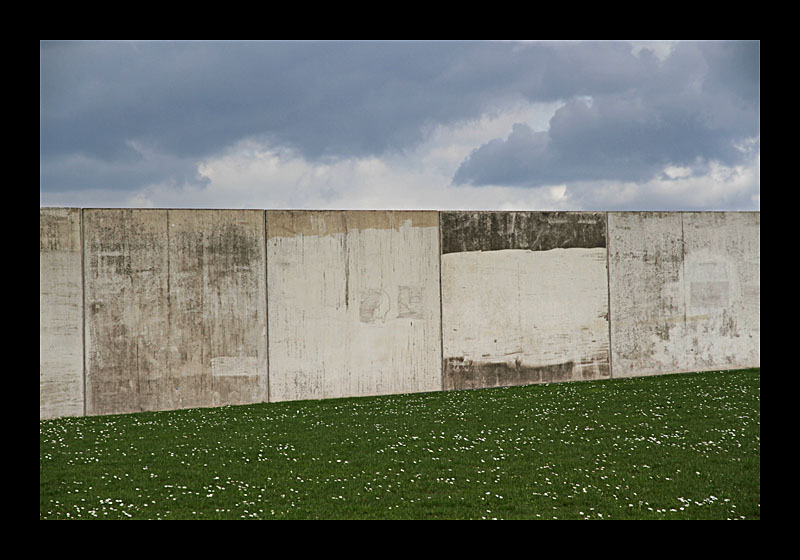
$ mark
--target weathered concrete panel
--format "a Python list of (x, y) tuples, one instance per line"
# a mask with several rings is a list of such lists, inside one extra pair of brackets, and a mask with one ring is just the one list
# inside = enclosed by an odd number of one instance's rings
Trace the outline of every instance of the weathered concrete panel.
[(606, 225), (604, 215), (600, 213), (562, 212), (486, 212), (441, 212), (442, 244), (442, 254), (458, 252), (508, 250), (518, 249), (534, 251), (577, 248), (589, 249), (606, 247)]
[(613, 377), (621, 377), (678, 371), (682, 357), (667, 353), (666, 341), (680, 339), (674, 333), (684, 321), (685, 299), (684, 286), (682, 280), (683, 250), (682, 218), (679, 213), (645, 212), (609, 213), (609, 271)]
[(40, 419), (68, 416), (80, 416), (84, 414), (83, 354), (83, 306), (81, 248), (81, 210), (73, 208), (40, 208)]
[(442, 331), (445, 389), (481, 388), (558, 381), (609, 378), (608, 287), (607, 283), (605, 215), (601, 213), (562, 212), (447, 212), (441, 214), (442, 253)]
[(687, 213), (619, 212), (609, 214), (609, 244), (612, 360), (614, 376), (619, 377), (760, 366), (760, 213)]
[(588, 212), (464, 212), (133, 210), (40, 208), (40, 418), (288, 400), (488, 387), (609, 377), (611, 365), (615, 377), (760, 366), (760, 213), (756, 212)]
[(433, 212), (349, 211), (267, 211), (270, 379), (271, 401), (406, 393), (441, 390), (441, 371), (438, 215)]
[(266, 330), (266, 273), (263, 210), (85, 210), (85, 243), (87, 415), (254, 403), (268, 401)]
[(683, 369), (697, 371), (716, 369), (731, 369), (760, 366), (760, 213), (712, 212), (692, 212), (682, 214), (684, 237), (684, 281), (686, 300), (686, 335), (689, 351)]

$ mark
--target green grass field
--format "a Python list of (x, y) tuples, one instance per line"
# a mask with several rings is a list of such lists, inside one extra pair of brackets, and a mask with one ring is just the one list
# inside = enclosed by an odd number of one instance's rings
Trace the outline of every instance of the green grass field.
[(738, 519), (760, 519), (760, 369), (494, 389), (282, 403), (84, 418), (68, 418), (40, 422), (40, 519)]

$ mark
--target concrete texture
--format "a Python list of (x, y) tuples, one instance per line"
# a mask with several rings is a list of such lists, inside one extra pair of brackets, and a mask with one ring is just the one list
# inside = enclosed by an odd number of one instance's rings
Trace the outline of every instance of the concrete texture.
[(606, 262), (606, 221), (603, 213), (446, 212), (441, 214), (442, 248), (442, 337), (444, 360), (444, 389), (481, 388), (558, 381), (598, 379), (610, 377), (608, 333), (608, 280)]
[(439, 301), (439, 234), (437, 212), (337, 211), (267, 211), (270, 375), (271, 400), (275, 401), (420, 392), (441, 390), (440, 306)]
[(267, 402), (268, 384), (266, 332), (266, 272), (263, 211), (183, 210), (120, 210), (88, 209), (84, 211), (86, 318), (86, 413), (90, 415)]
[(81, 249), (81, 210), (71, 208), (40, 208), (40, 419), (68, 416), (82, 416), (84, 412), (83, 330), (83, 303)]
[(760, 212), (444, 212), (110, 209), (40, 208), (40, 419), (263, 402), (436, 391), (750, 367), (760, 367)]
[(442, 254), (458, 252), (508, 250), (546, 251), (553, 249), (564, 249), (579, 248), (590, 249), (606, 247), (606, 222), (604, 213), (560, 212), (442, 212), (441, 216), (442, 240)]
[(609, 214), (609, 244), (612, 360), (614, 377), (624, 377), (690, 371), (760, 367), (760, 213), (665, 213), (625, 212)]

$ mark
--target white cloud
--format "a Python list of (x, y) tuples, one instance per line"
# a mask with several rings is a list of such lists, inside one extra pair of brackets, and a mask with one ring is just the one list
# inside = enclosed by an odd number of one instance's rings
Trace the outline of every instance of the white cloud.
[(509, 209), (517, 205), (535, 208), (564, 202), (564, 188), (537, 190), (502, 187), (458, 187), (450, 185), (453, 173), (474, 147), (502, 135), (516, 122), (524, 122), (536, 130), (545, 129), (560, 103), (532, 104), (517, 100), (473, 120), (450, 125), (437, 125), (428, 129), (424, 140), (412, 150), (388, 153), (381, 157), (367, 156), (311, 161), (290, 150), (276, 148), (263, 140), (249, 139), (238, 142), (220, 154), (206, 158), (197, 165), (197, 174), (205, 183), (184, 184), (164, 183), (152, 184), (132, 193), (120, 193), (114, 206), (329, 209)]
[(661, 176), (643, 183), (607, 181), (570, 184), (566, 194), (576, 209), (616, 210), (718, 210), (722, 208), (729, 210), (760, 210), (760, 159), (757, 155), (750, 165), (727, 166), (718, 162), (711, 162), (703, 173), (693, 173), (691, 169), (671, 166), (666, 168)]
[[(739, 149), (753, 156), (751, 165), (727, 166), (717, 162), (696, 168), (674, 165), (666, 166), (658, 177), (643, 183), (612, 181), (565, 182), (536, 188), (495, 185), (452, 185), (454, 172), (475, 147), (505, 136), (515, 123), (524, 123), (535, 131), (546, 131), (551, 117), (564, 103), (534, 104), (516, 101), (471, 121), (429, 127), (424, 140), (413, 149), (376, 156), (366, 156), (310, 161), (297, 152), (277, 148), (262, 140), (250, 139), (240, 141), (221, 153), (204, 159), (196, 164), (197, 181), (153, 183), (134, 191), (96, 189), (40, 195), (42, 205), (122, 207), (157, 207), (315, 209), (541, 210), (710, 209), (758, 209), (760, 204), (759, 138), (748, 140)], [(133, 145), (138, 152), (150, 161), (161, 161), (162, 157), (152, 149)]]

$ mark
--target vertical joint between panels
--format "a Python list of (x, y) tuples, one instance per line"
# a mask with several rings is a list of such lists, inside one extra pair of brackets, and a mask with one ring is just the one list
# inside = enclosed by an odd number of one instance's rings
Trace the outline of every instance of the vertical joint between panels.
[(271, 402), (270, 371), (270, 346), (269, 317), (269, 268), (268, 245), (267, 210), (263, 210), (263, 218), (262, 223), (263, 227), (264, 241), (265, 297), (265, 309), (264, 318), (265, 322), (266, 366), (266, 402)]
[(610, 212), (606, 212), (606, 257), (607, 279), (607, 293), (608, 299), (607, 303), (608, 323), (608, 350), (609, 372), (609, 378), (614, 379), (613, 362), (612, 324), (612, 309), (611, 286), (610, 259), (611, 252), (610, 233)]
[(87, 357), (86, 340), (86, 291), (85, 268), (85, 255), (84, 210), (82, 207), (79, 214), (80, 228), (80, 249), (81, 271), (81, 337), (82, 359), (82, 380), (83, 386), (82, 390), (83, 404), (83, 416), (87, 416), (87, 378), (88, 370), (86, 361)]
[(441, 218), (441, 211), (437, 211), (438, 246), (439, 274), (439, 300), (440, 322), (439, 340), (440, 344), (440, 390), (445, 390), (445, 359), (443, 347), (443, 333), (444, 329), (443, 308), (442, 266), (442, 235), (443, 237)]

